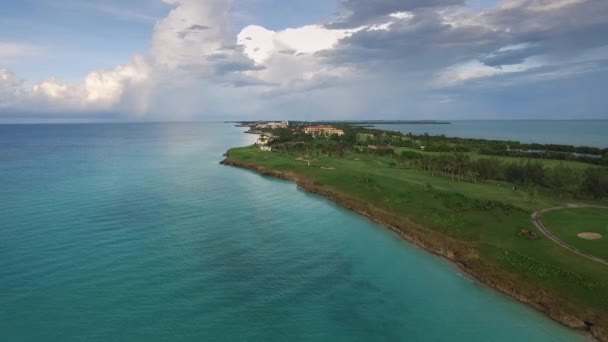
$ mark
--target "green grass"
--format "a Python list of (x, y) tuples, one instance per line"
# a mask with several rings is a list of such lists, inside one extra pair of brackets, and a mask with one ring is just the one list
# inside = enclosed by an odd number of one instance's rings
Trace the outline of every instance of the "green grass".
[[(250, 147), (233, 149), (229, 150), (229, 158), (235, 161), (253, 163), (266, 169), (294, 173), (313, 182), (317, 185), (347, 197), (382, 209), (393, 215), (404, 218), (473, 246), (478, 253), (475, 257), (491, 261), (503, 269), (520, 274), (530, 282), (554, 290), (574, 305), (585, 310), (591, 308), (603, 313), (608, 319), (608, 267), (599, 264), (574, 254), (557, 245), (536, 230), (530, 220), (531, 211), (566, 204), (559, 200), (541, 194), (531, 205), (526, 190), (514, 191), (507, 185), (473, 183), (469, 181), (454, 182), (448, 177), (432, 176), (425, 172), (406, 169), (389, 168), (390, 157), (374, 157), (362, 154), (348, 154), (343, 158), (320, 155), (287, 154), (262, 152)], [(522, 229), (534, 230), (539, 238), (533, 239), (520, 235)], [(296, 160), (297, 156), (311, 160), (311, 167), (304, 161)], [(327, 170), (320, 167), (336, 169)]]
[[(565, 242), (573, 246), (582, 251), (586, 252), (603, 259), (608, 260), (608, 209), (590, 208), (579, 208), (577, 209), (567, 209), (556, 211), (546, 212), (541, 218), (544, 224), (555, 234)], [(600, 233), (603, 237), (598, 240), (585, 240), (578, 237), (577, 234), (585, 232)]]
[[(562, 166), (577, 170), (582, 170), (594, 166), (583, 162), (568, 160), (562, 160), (540, 159), (531, 159), (542, 163), (545, 167), (552, 168), (559, 166)], [(483, 155), (476, 152), (466, 152), (464, 154), (469, 156), (472, 160), (476, 160), (481, 158), (496, 159), (506, 163), (518, 162), (525, 163), (529, 158), (510, 157), (504, 156), (499, 156)], [(395, 148), (395, 153), (400, 153), (403, 151), (412, 151), (424, 154), (432, 155), (445, 154), (445, 152), (430, 152), (422, 151), (418, 149), (407, 148), (403, 147), (398, 147), (400, 148)]]

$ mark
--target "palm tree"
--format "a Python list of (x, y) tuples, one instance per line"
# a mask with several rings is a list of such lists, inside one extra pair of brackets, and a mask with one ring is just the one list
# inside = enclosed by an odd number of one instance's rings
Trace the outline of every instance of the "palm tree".
[(468, 170), (467, 171), (467, 175), (471, 177), (474, 184), (475, 182), (476, 184), (476, 179), (479, 175), (479, 174), (476, 170), (470, 169)]
[(538, 192), (535, 186), (532, 186), (528, 188), (528, 199), (531, 206), (533, 208), (534, 203), (535, 203)]
[(460, 181), (460, 179), (464, 173), (464, 167), (468, 164), (469, 158), (468, 156), (462, 153), (456, 153), (455, 156), (455, 161), (458, 173), (458, 175), (457, 180)]

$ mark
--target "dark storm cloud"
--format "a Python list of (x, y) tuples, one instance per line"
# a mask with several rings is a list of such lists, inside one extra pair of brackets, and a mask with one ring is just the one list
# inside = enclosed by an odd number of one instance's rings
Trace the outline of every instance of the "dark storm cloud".
[[(549, 55), (559, 59), (590, 49), (608, 45), (608, 1), (588, 0), (565, 6), (556, 6), (549, 0), (519, 3), (513, 2), (511, 6), (498, 7), (483, 13), (454, 12), (449, 17), (444, 14), (451, 11), (445, 7), (458, 2), (452, 1), (433, 1), (425, 8), (419, 1), (383, 1), (377, 4), (373, 1), (348, 0), (342, 5), (353, 10), (351, 18), (369, 18), (405, 9), (409, 5), (413, 10), (413, 18), (406, 20), (395, 20), (388, 30), (362, 30), (341, 41), (337, 48), (318, 54), (334, 64), (354, 64), (364, 68), (389, 67), (395, 72), (408, 72), (424, 70), (436, 71), (454, 64), (476, 59), (489, 66), (514, 65), (536, 55)], [(446, 6), (433, 8), (427, 7), (441, 4)], [(504, 4), (511, 4), (508, 0)]]
[(195, 24), (186, 29), (187, 30), (196, 30), (200, 31), (201, 30), (205, 30), (209, 29), (209, 26), (202, 25), (196, 24)]
[(497, 50), (504, 46), (509, 45), (512, 41), (508, 35), (500, 32), (495, 32), (475, 26), (464, 26), (456, 27), (446, 24), (439, 14), (431, 10), (421, 10), (411, 19), (404, 22), (397, 22), (390, 26), (390, 30), (361, 30), (350, 37), (342, 40), (336, 49), (323, 52), (319, 55), (326, 58), (330, 63), (341, 64), (353, 64), (364, 68), (385, 67), (390, 68), (395, 72), (417, 72), (427, 70), (433, 70), (470, 59), (474, 59), (481, 55)]
[(184, 39), (188, 37), (194, 36), (198, 36), (199, 32), (204, 31), (210, 29), (210, 27), (208, 26), (197, 24), (195, 24), (181, 31), (177, 32), (177, 37), (181, 39)]
[[(466, 115), (481, 118), (491, 115), (497, 118), (517, 117), (560, 118), (605, 116), (605, 97), (600, 91), (608, 76), (608, 0), (585, 0), (566, 2), (547, 0), (524, 1), (502, 0), (498, 6), (483, 12), (473, 12), (462, 7), (452, 6), (455, 2), (433, 3), (434, 7), (414, 6), (409, 9), (411, 17), (399, 20), (387, 14), (405, 10), (412, 2), (402, 1), (386, 2), (396, 6), (374, 7), (375, 2), (344, 1), (343, 6), (353, 10), (337, 27), (354, 27), (364, 22), (377, 25), (393, 22), (386, 30), (363, 29), (340, 41), (335, 48), (316, 53), (324, 62), (336, 66), (349, 66), (371, 76), (363, 93), (367, 95), (374, 89), (373, 99), (382, 99), (376, 106), (388, 107), (392, 103), (400, 103), (394, 108), (422, 114), (450, 113), (459, 117)], [(487, 70), (488, 66), (502, 69), (494, 73)]]
[(224, 75), (230, 73), (249, 71), (263, 70), (266, 68), (261, 65), (257, 65), (253, 63), (249, 60), (243, 59), (228, 58), (222, 59), (207, 59), (213, 64), (214, 74), (219, 75)]
[(436, 7), (441, 7), (453, 5), (460, 5), (464, 4), (465, 0), (371, 0), (342, 0), (340, 7), (340, 18), (329, 26), (333, 28), (352, 28), (374, 22), (393, 13), (400, 12), (407, 12), (425, 8)]
[[(495, 117), (500, 118), (506, 117), (519, 119), (542, 118), (558, 119), (571, 118), (605, 118), (605, 102), (604, 85), (608, 76), (608, 59), (593, 62), (573, 63), (557, 66), (546, 66), (535, 68), (529, 70), (486, 79), (480, 79), (464, 86), (448, 89), (442, 92), (453, 97), (456, 101), (450, 105), (464, 108), (487, 108), (486, 113), (491, 111)], [(543, 86), (528, 86), (539, 83)], [(470, 112), (479, 112), (474, 109)]]
[(223, 50), (216, 51), (215, 53), (206, 57), (206, 61), (211, 65), (214, 75), (225, 75), (230, 73), (234, 73), (248, 71), (264, 70), (266, 68), (262, 65), (258, 65), (252, 60), (245, 56), (242, 50), (243, 48), (239, 46), (225, 46)]
[(522, 5), (510, 8), (497, 8), (484, 15), (484, 19), (494, 27), (508, 32), (515, 41), (532, 43), (543, 42), (547, 49), (561, 49), (566, 50), (572, 48), (594, 47), (608, 44), (608, 1), (598, 0), (582, 0), (578, 2), (573, 2), (569, 5), (557, 6), (548, 0), (533, 2), (527, 2)]

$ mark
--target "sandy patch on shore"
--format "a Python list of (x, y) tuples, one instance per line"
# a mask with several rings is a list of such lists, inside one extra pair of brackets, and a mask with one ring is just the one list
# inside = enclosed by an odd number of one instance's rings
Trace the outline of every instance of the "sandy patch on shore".
[(298, 161), (304, 161), (308, 163), (306, 164), (310, 167), (311, 166), (311, 162), (313, 162), (317, 160), (315, 159), (312, 160), (306, 159), (303, 157), (299, 157), (294, 159)]
[(577, 234), (578, 237), (587, 240), (598, 240), (602, 238), (602, 235), (598, 233), (586, 232), (581, 233)]

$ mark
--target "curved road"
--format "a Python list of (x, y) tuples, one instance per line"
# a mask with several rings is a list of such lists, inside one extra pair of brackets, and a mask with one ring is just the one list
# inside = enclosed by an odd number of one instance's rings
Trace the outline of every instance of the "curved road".
[(540, 218), (541, 214), (551, 211), (574, 208), (593, 208), (608, 209), (608, 207), (603, 206), (599, 206), (580, 204), (569, 204), (565, 206), (549, 208), (534, 212), (531, 217), (532, 221), (537, 228), (546, 236), (553, 241), (564, 248), (568, 249), (572, 252), (588, 259), (602, 264), (608, 266), (608, 261), (594, 256), (578, 249), (568, 244), (560, 239), (553, 233), (541, 222)]

